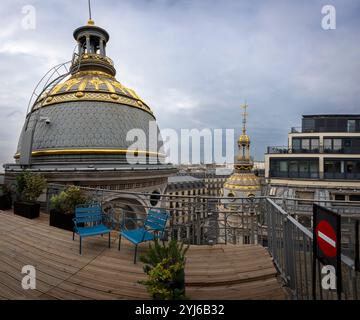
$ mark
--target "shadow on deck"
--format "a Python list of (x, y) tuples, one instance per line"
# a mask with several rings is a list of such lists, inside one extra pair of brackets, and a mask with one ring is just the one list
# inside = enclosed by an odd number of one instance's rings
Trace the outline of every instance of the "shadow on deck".
[[(121, 251), (117, 250), (118, 237), (117, 233), (112, 234), (112, 249), (107, 248), (107, 237), (95, 237), (85, 238), (83, 242), (83, 256), (78, 254), (78, 237), (72, 242), (72, 233), (48, 226), (48, 215), (42, 215), (39, 219), (31, 220), (13, 215), (10, 211), (6, 212), (0, 211), (0, 299), (150, 299), (146, 288), (137, 282), (146, 278), (143, 272), (141, 262), (133, 264), (134, 247), (123, 240)], [(213, 246), (191, 246), (187, 254), (186, 277), (186, 294), (191, 299), (286, 299), (285, 293), (276, 278), (276, 271), (269, 255), (263, 247), (249, 245), (243, 246), (223, 245)], [(24, 265), (33, 265), (36, 269), (36, 290), (23, 290), (21, 284), (22, 277), (21, 270)], [(139, 247), (140, 254), (146, 251), (148, 244), (144, 244)]]

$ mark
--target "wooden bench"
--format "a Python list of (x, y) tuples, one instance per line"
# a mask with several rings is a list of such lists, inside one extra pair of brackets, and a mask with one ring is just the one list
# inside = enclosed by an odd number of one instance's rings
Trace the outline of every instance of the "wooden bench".
[(102, 235), (108, 233), (109, 236), (108, 245), (110, 249), (110, 237), (111, 229), (107, 227), (104, 223), (106, 218), (102, 211), (101, 204), (93, 204), (91, 205), (80, 205), (75, 208), (75, 216), (73, 220), (74, 222), (73, 241), (75, 237), (75, 233), (79, 235), (80, 239), (80, 244), (79, 253), (82, 254), (82, 238), (91, 236)]

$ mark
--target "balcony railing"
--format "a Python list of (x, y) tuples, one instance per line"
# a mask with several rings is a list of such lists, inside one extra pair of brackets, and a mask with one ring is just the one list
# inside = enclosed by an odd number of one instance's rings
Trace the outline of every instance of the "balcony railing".
[(313, 154), (322, 153), (322, 149), (318, 148), (308, 149), (302, 149), (290, 148), (287, 146), (271, 146), (267, 147), (267, 153), (270, 154), (293, 154), (291, 153), (301, 154), (308, 153)]
[(282, 171), (274, 170), (270, 170), (269, 174), (270, 178), (284, 178), (303, 179), (319, 179), (320, 177), (320, 173), (318, 172), (299, 172), (293, 171), (295, 172)]
[(310, 128), (296, 127), (291, 127), (291, 133), (322, 133), (327, 132), (332, 133), (336, 132), (345, 133), (355, 133), (360, 131), (355, 128), (341, 128), (333, 126), (327, 126), (325, 127)]
[(300, 148), (291, 148), (287, 146), (268, 146), (267, 149), (267, 154), (320, 154), (360, 154), (360, 148), (356, 147), (346, 148), (340, 148), (334, 149), (328, 148), (321, 146), (317, 148), (308, 149)]

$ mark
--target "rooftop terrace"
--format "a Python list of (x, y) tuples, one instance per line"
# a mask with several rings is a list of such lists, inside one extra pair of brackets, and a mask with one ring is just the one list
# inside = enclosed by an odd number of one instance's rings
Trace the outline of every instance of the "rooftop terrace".
[[(134, 247), (123, 240), (121, 252), (117, 250), (118, 235), (113, 232), (111, 249), (107, 249), (107, 237), (96, 237), (86, 238), (83, 242), (83, 255), (78, 255), (78, 239), (72, 240), (72, 233), (49, 226), (48, 215), (42, 214), (38, 219), (30, 220), (15, 215), (10, 211), (0, 211), (0, 299), (151, 299), (145, 287), (137, 282), (146, 278), (140, 262), (133, 264), (133, 253)], [(286, 294), (277, 278), (276, 270), (266, 249), (258, 245), (228, 245), (198, 246), (192, 245), (187, 253), (186, 276), (186, 294), (191, 299), (286, 299)], [(20, 271), (24, 265), (32, 265), (36, 267), (37, 286), (35, 290), (22, 290), (21, 283), (23, 276)], [(147, 243), (139, 247), (140, 254), (146, 251)]]

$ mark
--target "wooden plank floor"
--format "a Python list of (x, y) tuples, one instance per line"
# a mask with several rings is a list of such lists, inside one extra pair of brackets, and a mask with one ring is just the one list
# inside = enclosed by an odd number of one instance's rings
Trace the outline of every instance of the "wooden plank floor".
[[(72, 241), (72, 233), (48, 226), (48, 215), (42, 214), (38, 219), (32, 220), (13, 215), (11, 211), (6, 212), (0, 211), (0, 299), (150, 299), (146, 288), (137, 281), (145, 279), (141, 263), (133, 264), (134, 247), (123, 239), (121, 251), (117, 250), (118, 238), (116, 233), (112, 234), (111, 250), (107, 246), (107, 237), (92, 237), (83, 239), (83, 255), (78, 255), (79, 241)], [(191, 299), (286, 299), (285, 293), (276, 279), (276, 271), (266, 250), (259, 246), (250, 246), (216, 245), (214, 246), (191, 246), (187, 254), (186, 275), (186, 294)], [(22, 277), (21, 270), (24, 265), (33, 265), (36, 269), (36, 290), (23, 290), (21, 286)], [(140, 254), (145, 252), (148, 245), (143, 243), (138, 250)]]

